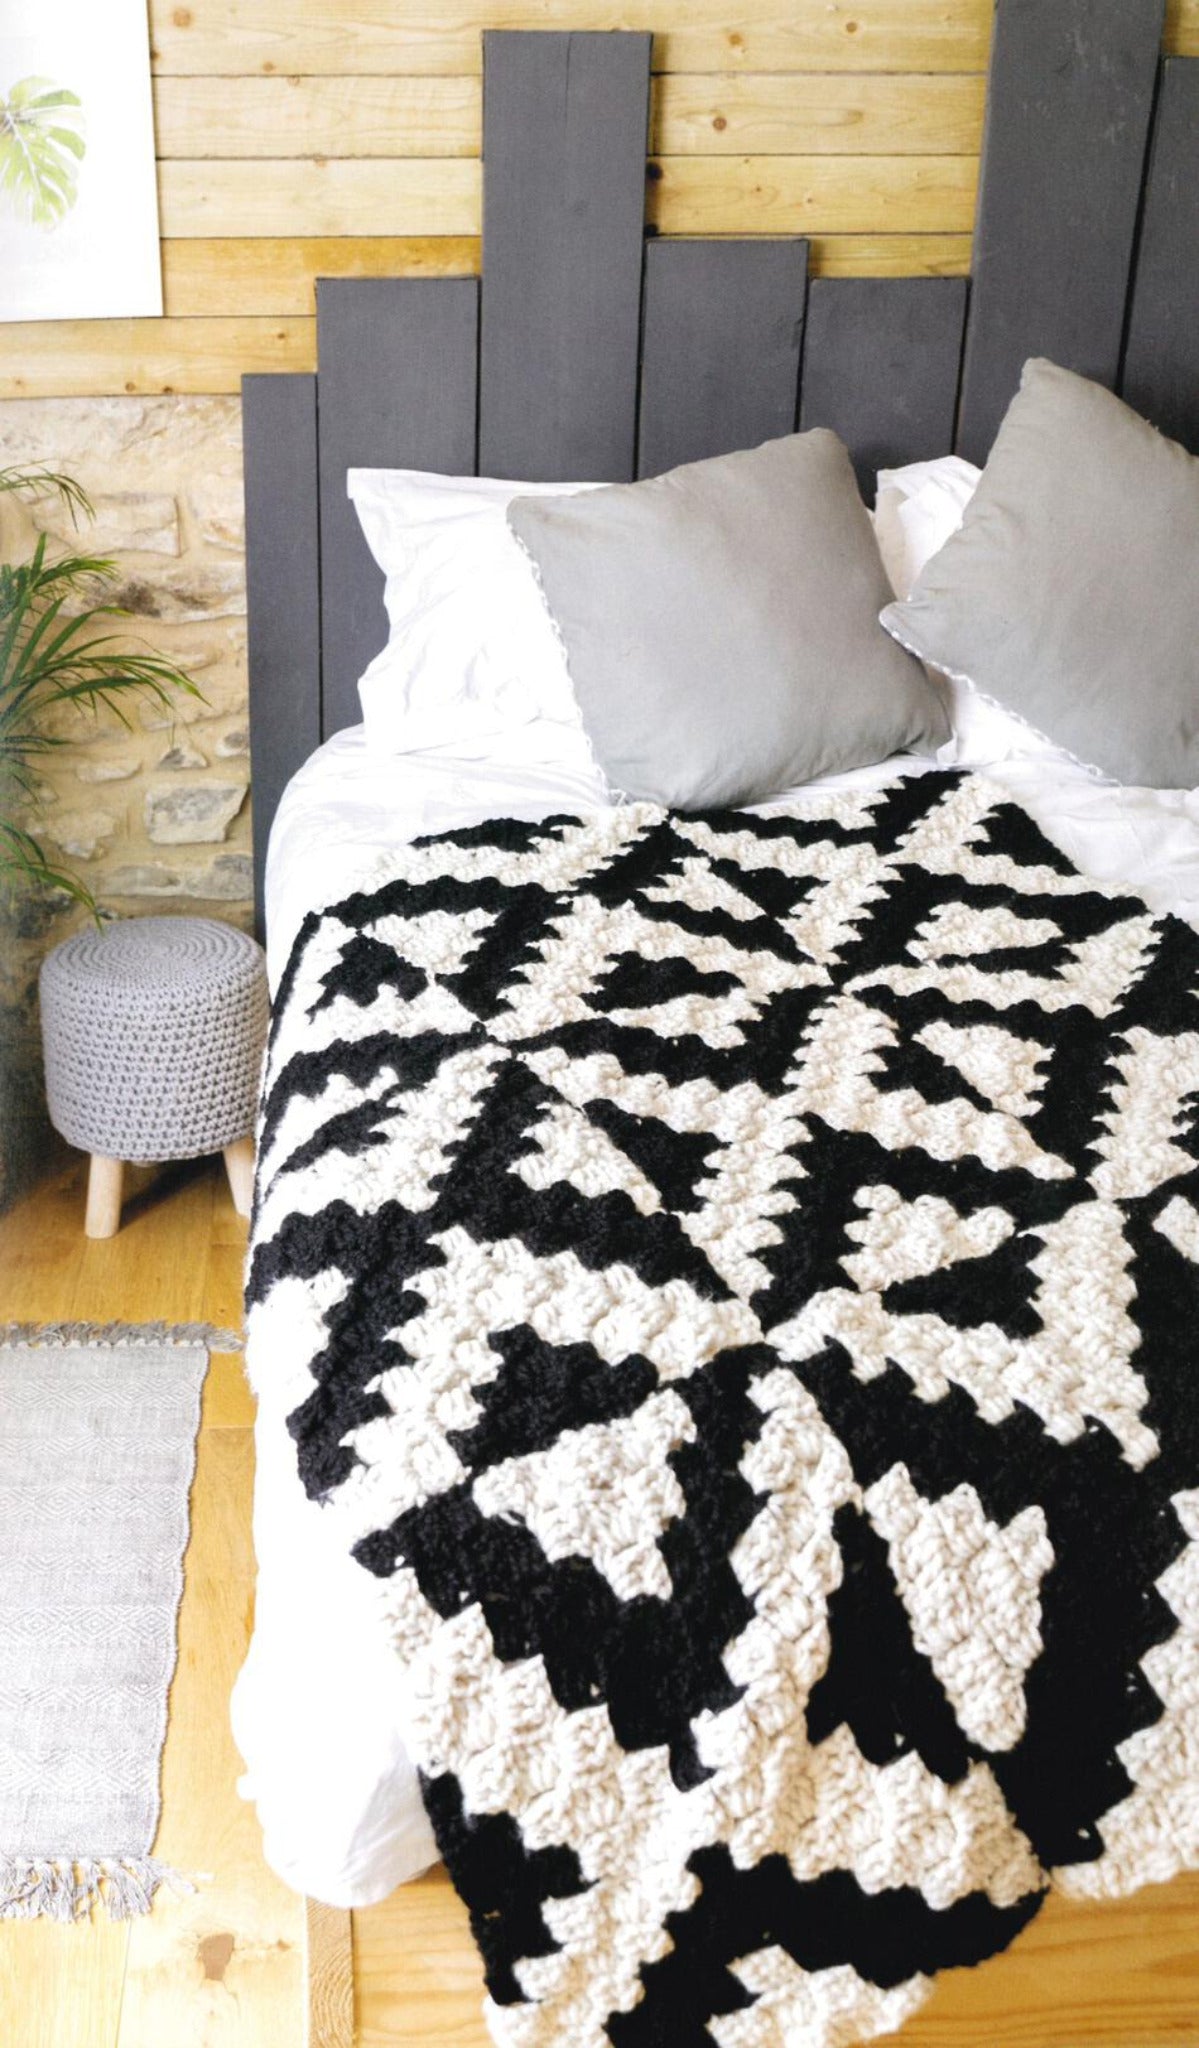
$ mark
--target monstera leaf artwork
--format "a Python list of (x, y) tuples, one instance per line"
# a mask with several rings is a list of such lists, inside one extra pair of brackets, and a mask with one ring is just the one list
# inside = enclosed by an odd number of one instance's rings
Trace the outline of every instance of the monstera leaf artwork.
[(0, 206), (36, 227), (54, 230), (74, 206), (78, 192), (78, 170), (85, 153), (82, 102), (77, 94), (44, 77), (31, 76), (18, 80), (0, 100)]
[(158, 316), (163, 312), (147, 0), (0, 0), (0, 334), (4, 323)]

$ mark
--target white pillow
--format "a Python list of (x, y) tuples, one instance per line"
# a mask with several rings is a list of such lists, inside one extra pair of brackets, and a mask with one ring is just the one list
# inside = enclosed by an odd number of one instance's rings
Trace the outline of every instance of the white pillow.
[[(901, 602), (909, 597), (923, 569), (958, 529), (982, 472), (962, 458), (951, 456), (878, 472), (874, 525), (879, 547), (892, 586)], [(968, 680), (931, 670), (944, 694), (955, 738), (937, 757), (944, 764), (979, 769), (1012, 758), (1057, 754), (1060, 749), (996, 701), (981, 695)]]
[(394, 754), (451, 748), (469, 758), (491, 753), (496, 736), (505, 735), (505, 751), (542, 760), (552, 756), (558, 727), (571, 755), (582, 726), (562, 651), (527, 557), (508, 529), (504, 514), (511, 497), (596, 488), (585, 484), (531, 485), (512, 481), (450, 477), (405, 470), (350, 469), (346, 483), (368, 544), (386, 579), (385, 599), (390, 625), (389, 641), (358, 682), (368, 745)]
[(957, 530), (982, 472), (962, 458), (951, 456), (878, 472), (874, 520), (876, 536), (887, 572), (898, 599), (906, 600), (926, 564)]

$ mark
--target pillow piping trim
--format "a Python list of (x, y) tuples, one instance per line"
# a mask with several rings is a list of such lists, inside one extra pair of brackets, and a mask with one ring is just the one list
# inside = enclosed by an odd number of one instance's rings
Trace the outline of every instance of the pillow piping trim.
[[(972, 676), (933, 661), (917, 646), (905, 637), (886, 616), (887, 606), (879, 615), (879, 622), (892, 638), (926, 667), (969, 689), (983, 704), (1012, 720), (1044, 745), (1063, 757), (1095, 783), (1118, 788), (1125, 786), (1093, 762), (1089, 762), (1054, 740), (1019, 711), (1005, 704), (981, 687)], [(954, 742), (960, 746), (960, 739), (950, 720)]]

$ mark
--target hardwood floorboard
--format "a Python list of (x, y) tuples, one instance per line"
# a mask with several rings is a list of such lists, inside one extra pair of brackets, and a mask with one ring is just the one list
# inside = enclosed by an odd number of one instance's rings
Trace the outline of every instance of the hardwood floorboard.
[(0, 1322), (48, 1322), (70, 1317), (83, 1255), (82, 1228), (78, 1239), (11, 1232), (0, 1236)]
[(976, 1969), (948, 1972), (938, 1980), (928, 2003), (900, 2033), (886, 2038), (897, 2048), (1196, 2048), (1199, 2043), (1199, 1873), (1143, 1890), (1129, 1899), (1098, 1903), (1053, 1896), (1009, 1951)]
[[(86, 1241), (70, 1312), (79, 1320), (189, 1321), (202, 1319), (213, 1200), (213, 1172), (206, 1162), (190, 1162), (166, 1172), (124, 1206), (119, 1232), (111, 1239)], [(131, 1317), (130, 1302), (137, 1302), (136, 1315)]]
[(82, 1929), (45, 1922), (0, 1922), (0, 2039), (6, 2048), (116, 2048), (129, 1926), (104, 1920)]
[(204, 1874), (193, 1896), (174, 1899), (131, 1927), (118, 2048), (286, 2048), (299, 2043), (303, 1996), (303, 1901), (270, 1872), (263, 1860), (256, 1816), (235, 1792), (241, 1766), (229, 1727), (228, 1698), (248, 1642), (253, 1605), (253, 1558), (249, 1534), (254, 1444), (247, 1428), (209, 1428), (200, 1432), (179, 1641), (162, 1774), (163, 1812), (155, 1852), (182, 1872)]
[(203, 1392), (201, 1429), (223, 1428), (252, 1429), (255, 1413), (255, 1403), (245, 1377), (242, 1353), (213, 1353), (210, 1359), (210, 1365)]
[(466, 1911), (441, 1866), (396, 1891), (387, 1901), (352, 1914), (358, 2048), (488, 2048), (489, 2038), (480, 2012), (484, 1990), (481, 1964), (469, 1933)]

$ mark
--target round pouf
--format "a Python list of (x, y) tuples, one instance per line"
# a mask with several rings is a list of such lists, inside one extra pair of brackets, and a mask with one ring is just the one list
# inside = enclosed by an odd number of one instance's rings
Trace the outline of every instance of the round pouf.
[(125, 920), (69, 938), (48, 954), (40, 973), (41, 1016), (48, 1105), (53, 1124), (72, 1145), (113, 1162), (147, 1162), (192, 1157), (245, 1144), (253, 1125), (269, 1011), (263, 951), (253, 939), (223, 922), (197, 917), (150, 917)]

